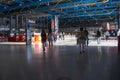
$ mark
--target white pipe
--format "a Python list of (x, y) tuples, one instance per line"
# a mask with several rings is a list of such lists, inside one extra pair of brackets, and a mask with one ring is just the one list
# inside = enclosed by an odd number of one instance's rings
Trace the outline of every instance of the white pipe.
[[(84, 5), (89, 5), (87, 6), (91, 5), (95, 5), (98, 4), (105, 3), (109, 2), (109, 0), (107, 0), (100, 2), (96, 2), (83, 4)], [(82, 5), (81, 4), (81, 6), (82, 6)]]
[[(104, 0), (106, 1), (96, 2), (83, 4), (76, 4), (73, 6), (69, 6), (56, 8), (54, 9), (65, 8), (71, 8), (77, 6), (75, 7), (80, 6), (88, 5), (86, 6), (92, 5), (101, 4), (102, 3), (106, 3), (110, 1), (108, 0)], [(81, 2), (81, 1), (80, 0), (80, 2)]]

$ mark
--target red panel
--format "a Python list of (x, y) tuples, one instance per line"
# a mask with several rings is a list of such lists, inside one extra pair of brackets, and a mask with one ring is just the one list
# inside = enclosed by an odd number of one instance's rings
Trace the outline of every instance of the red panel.
[(22, 34), (17, 34), (19, 35), (14, 35), (12, 38), (9, 34), (8, 37), (8, 41), (11, 42), (25, 42), (26, 38), (26, 36)]

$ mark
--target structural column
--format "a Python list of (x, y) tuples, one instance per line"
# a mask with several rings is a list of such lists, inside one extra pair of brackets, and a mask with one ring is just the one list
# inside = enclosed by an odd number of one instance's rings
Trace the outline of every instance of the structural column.
[(58, 23), (58, 16), (57, 15), (53, 16), (52, 15), (51, 22), (51, 28), (49, 28), (49, 33), (51, 29), (52, 33), (54, 33), (54, 41), (58, 40), (57, 39), (58, 31), (58, 26), (59, 28)]
[(17, 34), (19, 30), (18, 29), (18, 15), (16, 15), (15, 18), (15, 28)]
[(30, 45), (31, 43), (31, 31), (29, 29), (28, 20), (26, 16), (25, 18), (25, 22), (26, 26), (25, 27), (26, 39), (26, 45)]
[(56, 34), (58, 34), (59, 24), (59, 22), (58, 15), (55, 15), (55, 28)]
[(21, 27), (19, 28), (23, 28), (24, 20), (24, 16), (21, 16)]
[[(119, 28), (118, 34), (120, 34), (119, 31), (120, 31), (120, 16), (119, 9), (120, 11), (120, 7), (119, 5), (118, 12), (118, 30)], [(120, 51), (120, 35), (118, 37), (118, 51)]]
[(12, 16), (10, 16), (10, 34), (12, 31)]
[[(118, 27), (120, 29), (120, 13), (118, 13)], [(120, 8), (120, 7), (119, 7)], [(120, 10), (120, 9), (119, 9)]]
[(51, 19), (51, 31), (54, 32), (55, 23), (54, 16), (52, 16)]
[(52, 16), (51, 21), (51, 29), (53, 33), (54, 31), (57, 35), (59, 27), (59, 22), (58, 24), (59, 20), (58, 22), (58, 16), (56, 15), (54, 16)]

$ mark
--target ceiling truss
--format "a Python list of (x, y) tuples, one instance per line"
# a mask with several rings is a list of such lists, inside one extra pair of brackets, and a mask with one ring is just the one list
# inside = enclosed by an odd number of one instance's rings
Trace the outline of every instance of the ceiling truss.
[(103, 18), (108, 18), (115, 17), (119, 12), (120, 14), (119, 6), (120, 8), (120, 1), (118, 0), (0, 0), (0, 14), (1, 16), (5, 15), (9, 15), (15, 13), (13, 14), (25, 13), (23, 14), (28, 13), (32, 14), (29, 12), (35, 13), (32, 15), (40, 15), (38, 14), (40, 13), (44, 13), (41, 15), (48, 14), (49, 16), (52, 15), (58, 15), (62, 18), (78, 18), (78, 17), (82, 19), (88, 19), (101, 18), (105, 17)]

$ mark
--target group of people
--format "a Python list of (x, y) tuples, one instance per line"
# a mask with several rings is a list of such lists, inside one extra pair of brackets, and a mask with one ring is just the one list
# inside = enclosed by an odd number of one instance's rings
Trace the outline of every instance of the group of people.
[[(82, 27), (80, 27), (80, 31), (78, 32), (76, 36), (77, 38), (77, 43), (80, 47), (80, 53), (85, 52), (85, 46), (88, 46), (89, 42), (89, 37), (88, 39), (89, 33), (88, 31), (85, 27), (85, 29)], [(49, 46), (53, 46), (54, 37), (54, 33), (51, 31), (50, 30), (47, 37), (45, 30), (43, 29), (42, 28), (41, 39), (43, 50), (44, 52), (45, 50), (45, 48), (47, 40), (48, 40), (49, 44)], [(100, 39), (101, 35), (101, 33), (98, 29), (96, 33), (97, 43), (100, 44), (100, 40), (102, 39)], [(105, 33), (106, 41), (107, 41), (110, 35), (110, 34), (107, 30)], [(119, 33), (120, 36), (120, 30), (118, 31)], [(64, 39), (64, 38), (63, 37), (63, 39)]]
[(58, 34), (59, 36), (58, 40), (59, 39), (60, 40), (64, 40), (66, 38), (64, 37), (65, 35), (64, 32)]
[(53, 46), (54, 37), (54, 33), (53, 35), (52, 31), (49, 31), (48, 36), (47, 38), (47, 35), (44, 29), (42, 29), (41, 37), (42, 47), (44, 52), (45, 50), (45, 49), (47, 42), (47, 40), (48, 38), (49, 46)]
[[(44, 52), (45, 50), (45, 48), (47, 44), (47, 40), (48, 40), (49, 46), (53, 46), (53, 41), (56, 41), (56, 37), (52, 31), (49, 31), (47, 36), (47, 33), (46, 35), (45, 29), (42, 29), (41, 38), (42, 45), (43, 49)], [(59, 33), (59, 39), (63, 39), (64, 41), (64, 34), (63, 31), (60, 35)]]
[[(86, 31), (86, 27), (84, 31), (82, 26), (80, 29), (80, 32), (78, 32), (77, 37), (77, 42), (80, 46), (81, 50), (80, 48), (81, 51), (79, 52), (84, 52), (84, 46), (87, 45), (88, 45), (88, 34), (89, 34), (87, 30)], [(47, 35), (44, 29), (42, 29), (41, 38), (42, 45), (43, 51), (45, 51), (46, 43), (48, 39), (49, 45), (49, 46), (53, 46), (54, 36), (53, 32), (51, 31), (50, 30), (47, 37)], [(85, 43), (86, 43), (86, 44), (85, 45)]]
[(76, 36), (77, 38), (77, 44), (79, 45), (80, 49), (80, 53), (85, 52), (85, 48), (83, 47), (88, 46), (88, 42), (89, 38), (88, 40), (88, 34), (89, 34), (86, 28), (85, 29), (84, 31), (83, 27), (81, 27), (80, 29), (80, 33), (79, 31)]
[[(106, 30), (103, 35), (105, 36), (103, 36), (106, 41), (110, 40), (109, 39), (109, 37), (111, 37), (111, 35), (109, 31), (110, 30)], [(96, 35), (97, 41), (97, 43), (100, 44), (101, 36), (102, 33), (98, 30), (97, 31)], [(120, 30), (118, 30), (116, 38), (118, 35), (119, 37), (120, 31)]]

